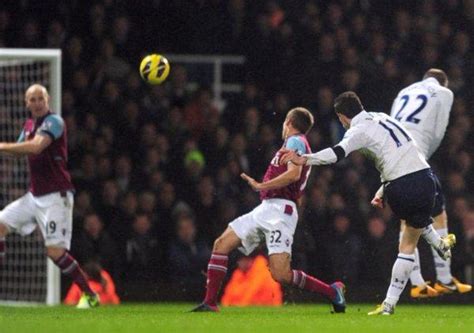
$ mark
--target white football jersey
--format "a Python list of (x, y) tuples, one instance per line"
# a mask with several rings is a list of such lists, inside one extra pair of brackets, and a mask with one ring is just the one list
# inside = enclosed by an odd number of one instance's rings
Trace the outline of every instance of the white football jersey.
[(391, 112), (391, 116), (401, 122), (408, 130), (426, 159), (429, 159), (439, 146), (444, 136), (449, 121), (449, 117), (453, 100), (453, 95), (452, 91), (445, 87), (441, 86), (437, 80), (433, 78), (427, 78), (427, 79), (417, 82), (400, 91), (392, 106)]
[[(351, 126), (346, 132), (344, 138), (335, 146), (340, 146), (345, 151), (345, 156), (349, 155), (352, 151), (358, 150), (366, 156), (374, 161), (376, 167), (380, 173), (382, 182), (390, 181), (411, 173), (430, 167), (421, 153), (415, 144), (413, 139), (408, 132), (399, 122), (388, 115), (384, 113), (369, 112), (363, 111), (351, 119)], [(302, 155), (308, 158), (307, 164), (319, 165), (335, 163), (337, 158), (331, 147), (315, 154)]]

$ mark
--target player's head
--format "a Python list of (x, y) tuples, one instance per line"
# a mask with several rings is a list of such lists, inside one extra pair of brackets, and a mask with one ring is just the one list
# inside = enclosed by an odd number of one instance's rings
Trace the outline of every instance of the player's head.
[(314, 118), (310, 111), (305, 108), (301, 107), (297, 107), (290, 110), (287, 114), (285, 121), (283, 125), (282, 138), (286, 139), (291, 131), (295, 131), (299, 133), (307, 134), (312, 127), (314, 123)]
[(33, 84), (26, 90), (25, 95), (25, 101), (27, 109), (30, 111), (35, 118), (43, 116), (49, 111), (49, 95), (47, 89), (43, 86), (39, 84)]
[(423, 80), (424, 80), (431, 77), (436, 79), (440, 84), (442, 86), (447, 87), (449, 82), (448, 80), (448, 76), (447, 75), (443, 70), (435, 68), (430, 68), (425, 74), (423, 78)]
[(346, 129), (350, 127), (351, 119), (364, 110), (364, 108), (359, 98), (356, 93), (351, 91), (348, 91), (343, 93), (336, 97), (334, 104), (335, 111), (339, 119), (342, 124)]

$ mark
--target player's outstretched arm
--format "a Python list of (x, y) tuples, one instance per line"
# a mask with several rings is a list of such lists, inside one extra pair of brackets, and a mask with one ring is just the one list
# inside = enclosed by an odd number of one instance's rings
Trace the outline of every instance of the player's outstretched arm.
[(307, 154), (300, 156), (307, 159), (306, 164), (309, 165), (326, 165), (336, 163), (338, 162), (347, 156), (353, 151), (363, 148), (367, 145), (368, 140), (368, 136), (366, 132), (366, 128), (363, 126), (357, 126), (350, 127), (345, 134), (344, 138), (336, 145), (333, 147), (327, 148), (313, 154)]
[(299, 166), (289, 163), (287, 171), (281, 174), (277, 177), (270, 180), (266, 182), (260, 183), (256, 181), (252, 178), (244, 173), (241, 174), (241, 176), (255, 191), (270, 190), (284, 187), (290, 184), (299, 180), (301, 175), (302, 170), (302, 166)]
[(291, 162), (296, 165), (305, 165), (308, 159), (304, 157), (297, 154), (296, 151), (291, 150), (284, 148), (283, 147), (280, 151), (281, 155), (280, 160), (280, 165), (286, 165), (290, 162)]
[(341, 159), (345, 157), (345, 153), (343, 149), (339, 146), (335, 146), (335, 147), (322, 150), (314, 154), (306, 154), (299, 156), (296, 152), (289, 150), (281, 150), (282, 154), (283, 154), (280, 160), (280, 164), (283, 165), (287, 164), (290, 162), (297, 165), (323, 165), (332, 164), (337, 162)]
[(254, 191), (260, 191), (260, 189), (261, 183), (258, 182), (253, 178), (244, 173), (241, 173), (241, 178), (247, 182), (249, 186), (251, 186)]
[(41, 135), (37, 134), (32, 140), (21, 142), (12, 143), (0, 142), (0, 152), (9, 153), (9, 154), (18, 155), (39, 154), (47, 147), (51, 144), (52, 140), (51, 136), (45, 135)]

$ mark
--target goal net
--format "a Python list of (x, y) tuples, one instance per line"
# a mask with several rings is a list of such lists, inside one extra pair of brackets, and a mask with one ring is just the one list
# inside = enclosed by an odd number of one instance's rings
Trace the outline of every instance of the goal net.
[[(23, 124), (28, 115), (24, 100), (24, 92), (32, 83), (39, 83), (47, 87), (51, 97), (50, 105), (55, 112), (60, 112), (61, 88), (61, 69), (60, 64), (61, 50), (13, 49), (0, 49), (0, 141), (12, 142), (17, 140)], [(38, 228), (32, 234), (22, 237), (12, 233), (7, 236), (6, 247), (6, 255), (3, 266), (0, 266), (0, 303), (7, 304), (20, 304), (45, 303), (50, 305), (59, 304), (60, 300), (60, 272), (46, 256), (43, 240)], [(11, 157), (0, 153), (0, 210), (27, 191), (29, 183), (29, 178), (26, 158)]]

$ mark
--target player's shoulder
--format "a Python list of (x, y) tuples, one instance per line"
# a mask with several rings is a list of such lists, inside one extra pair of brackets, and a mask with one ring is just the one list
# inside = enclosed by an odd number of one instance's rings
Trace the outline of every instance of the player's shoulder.
[(54, 139), (58, 139), (62, 134), (63, 133), (65, 128), (63, 119), (58, 115), (57, 114), (53, 114), (51, 113), (46, 116), (43, 121), (39, 130), (40, 133), (45, 133), (49, 135)]
[(304, 136), (302, 135), (292, 135), (287, 139), (287, 143), (301, 143), (305, 144), (306, 140)]
[(355, 122), (353, 118), (351, 128), (353, 128), (362, 129), (373, 124), (375, 122), (373, 121), (378, 121), (381, 117), (381, 115), (386, 115), (386, 114), (378, 112), (370, 112), (364, 111), (364, 112), (358, 115)]
[(297, 150), (298, 152), (302, 153), (306, 152), (307, 148), (307, 141), (304, 135), (295, 135), (291, 136), (286, 140), (285, 147), (293, 150)]
[(374, 118), (372, 119), (376, 121), (382, 119), (393, 118), (390, 115), (384, 112), (370, 112), (369, 114)]
[(54, 113), (51, 113), (47, 115), (44, 120), (45, 123), (49, 123), (48, 122), (57, 126), (64, 126), (64, 122), (63, 118), (59, 115)]
[(379, 128), (379, 123), (382, 122), (391, 121), (395, 121), (395, 119), (389, 115), (383, 112), (367, 112), (367, 116), (359, 122), (358, 121), (357, 126), (354, 127), (360, 132), (367, 136), (371, 136), (372, 132), (374, 128)]
[(358, 137), (357, 138), (365, 137), (370, 130), (371, 125), (372, 126), (374, 118), (372, 114), (367, 112), (364, 116), (365, 117), (358, 118), (356, 122), (352, 121), (351, 125), (350, 126), (347, 130), (344, 135), (344, 139), (352, 138), (351, 139)]
[(399, 97), (407, 94), (412, 90), (416, 89), (423, 88), (423, 81), (418, 81), (411, 84), (400, 90), (397, 97)]
[(446, 87), (439, 85), (438, 88), (437, 92), (441, 94), (443, 97), (453, 99), (454, 97), (454, 93), (447, 87)]
[(438, 94), (444, 96), (453, 97), (453, 93), (449, 88), (442, 85), (435, 79), (433, 78), (428, 78), (423, 81), (421, 81), (428, 91), (434, 95)]
[(64, 122), (63, 118), (58, 114), (56, 113), (49, 113), (45, 118), (45, 120), (47, 120), (59, 122)]

